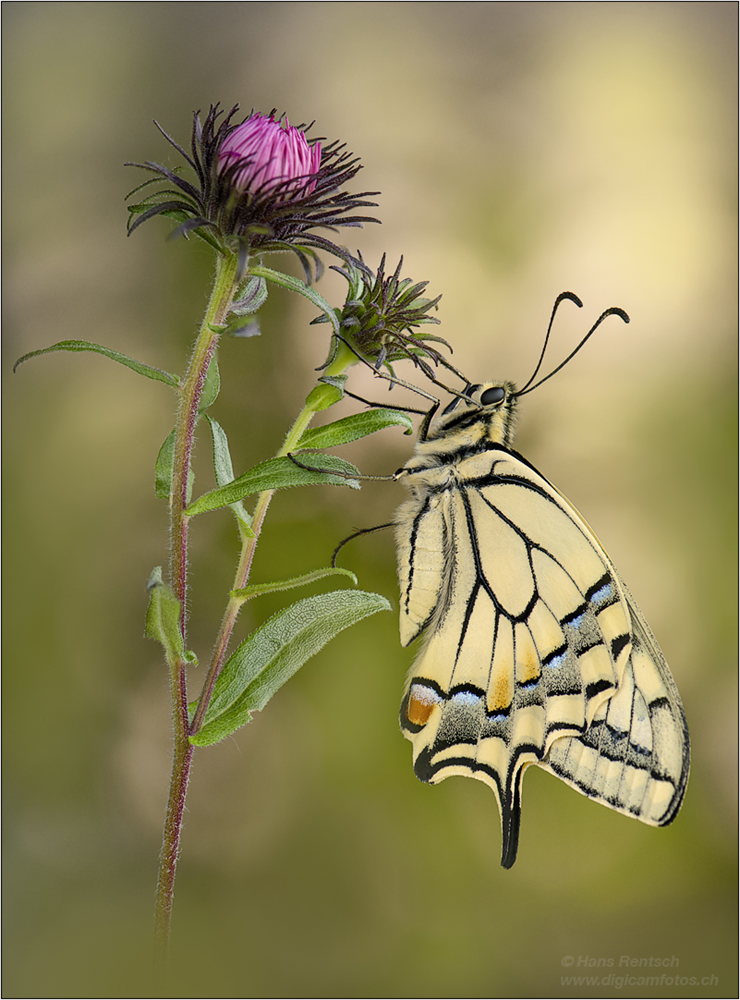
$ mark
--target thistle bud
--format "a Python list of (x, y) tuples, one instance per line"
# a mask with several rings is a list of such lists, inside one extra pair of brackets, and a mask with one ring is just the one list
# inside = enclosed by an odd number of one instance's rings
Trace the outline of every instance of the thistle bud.
[[(343, 259), (350, 266), (357, 263), (348, 252), (325, 235), (314, 232), (318, 229), (333, 231), (343, 226), (358, 226), (379, 220), (356, 212), (359, 208), (374, 207), (376, 203), (367, 199), (378, 192), (350, 193), (344, 189), (361, 168), (359, 160), (351, 155), (342, 143), (307, 139), (308, 126), (292, 126), (274, 111), (267, 115), (253, 112), (239, 124), (231, 123), (238, 110), (238, 105), (225, 115), (218, 105), (212, 105), (203, 123), (195, 113), (189, 153), (161, 129), (164, 136), (185, 160), (195, 179), (180, 176), (179, 171), (151, 161), (128, 164), (145, 170), (167, 186), (152, 191), (142, 201), (130, 205), (129, 232), (156, 215), (166, 215), (181, 222), (172, 235), (198, 235), (221, 253), (238, 251), (245, 260), (252, 253), (292, 250), (302, 263), (309, 283), (312, 262), (318, 276), (321, 269), (317, 251), (326, 251)], [(152, 180), (136, 188), (132, 195), (148, 185)]]
[[(358, 252), (358, 264), (335, 268), (348, 282), (348, 293), (343, 309), (337, 315), (346, 350), (354, 352), (356, 356), (370, 361), (377, 370), (384, 366), (393, 374), (392, 363), (406, 359), (410, 360), (430, 377), (434, 375), (428, 361), (456, 371), (433, 344), (439, 344), (451, 350), (450, 345), (441, 337), (418, 331), (414, 328), (424, 324), (439, 324), (439, 320), (430, 313), (436, 309), (441, 296), (431, 299), (423, 296), (428, 282), (413, 283), (411, 279), (401, 277), (403, 257), (392, 274), (385, 274), (385, 253), (376, 272), (369, 269)], [(335, 342), (325, 366), (334, 362), (339, 345)], [(319, 316), (312, 323), (328, 323), (327, 317)]]
[(218, 172), (229, 171), (233, 186), (240, 192), (272, 194), (276, 201), (285, 202), (293, 196), (306, 197), (314, 191), (321, 162), (321, 143), (317, 141), (309, 145), (304, 131), (274, 117), (258, 114), (249, 118), (227, 135), (218, 151)]

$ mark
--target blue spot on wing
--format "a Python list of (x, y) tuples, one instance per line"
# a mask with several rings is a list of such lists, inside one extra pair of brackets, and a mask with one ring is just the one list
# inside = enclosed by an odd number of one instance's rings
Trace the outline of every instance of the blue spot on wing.
[(613, 596), (613, 589), (611, 583), (607, 583), (596, 592), (592, 595), (591, 600), (594, 602), (600, 602)]
[(480, 704), (481, 696), (469, 691), (462, 690), (457, 692), (450, 697), (450, 702), (455, 703), (473, 706)]
[(566, 657), (565, 653), (561, 653), (546, 661), (544, 665), (550, 669), (557, 669), (563, 665), (566, 661)]

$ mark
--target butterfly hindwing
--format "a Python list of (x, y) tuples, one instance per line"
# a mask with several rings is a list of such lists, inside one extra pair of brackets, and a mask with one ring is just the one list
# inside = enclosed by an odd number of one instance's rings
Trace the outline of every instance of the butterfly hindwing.
[(398, 530), (402, 641), (407, 644), (421, 633), (423, 643), (408, 680), (401, 709), (401, 727), (414, 746), (414, 769), (421, 780), (435, 783), (455, 774), (483, 779), (495, 793), (502, 817), (502, 864), (509, 868), (516, 858), (522, 776), (527, 766), (537, 763), (592, 798), (658, 826), (670, 821), (681, 802), (688, 764), (688, 743), (680, 701), (661, 653), (593, 531), (559, 492), (515, 452), (489, 441), (483, 450), (450, 448), (448, 434), (443, 462), (437, 441), (421, 445), (406, 469), (412, 497), (399, 511)]
[(632, 652), (617, 693), (600, 709), (588, 730), (581, 737), (566, 737), (555, 742), (542, 766), (591, 798), (652, 825), (660, 826), (671, 823), (682, 801), (689, 770), (688, 734), (678, 693), (662, 654), (631, 596), (627, 593), (632, 629)]

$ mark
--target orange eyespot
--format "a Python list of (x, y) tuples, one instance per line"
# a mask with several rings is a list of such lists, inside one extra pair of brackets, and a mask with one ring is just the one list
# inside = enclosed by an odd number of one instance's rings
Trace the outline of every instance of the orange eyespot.
[(414, 725), (423, 726), (428, 722), (434, 708), (441, 700), (440, 696), (430, 688), (415, 683), (410, 690), (406, 714), (409, 722)]

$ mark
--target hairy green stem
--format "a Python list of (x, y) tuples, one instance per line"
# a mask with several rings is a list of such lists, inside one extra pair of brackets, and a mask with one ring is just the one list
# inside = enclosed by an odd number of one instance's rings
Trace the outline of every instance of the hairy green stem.
[(208, 368), (220, 335), (215, 329), (224, 323), (236, 291), (237, 259), (235, 255), (218, 258), (217, 269), (211, 296), (193, 351), (187, 373), (183, 382), (176, 426), (171, 503), (171, 569), (173, 590), (182, 604), (181, 621), (184, 634), (186, 618), (187, 529), (188, 518), (183, 514), (188, 502), (187, 491), (188, 475), (193, 444), (193, 435), (200, 399)]
[[(208, 672), (190, 730), (192, 736), (201, 729), (214, 686), (222, 667), (229, 641), (241, 607), (244, 602), (242, 598), (231, 597), (226, 608)], [(243, 589), (247, 584), (258, 539), (274, 490), (268, 490), (258, 494), (251, 525), (255, 537), (244, 539), (232, 590)], [(317, 411), (312, 407), (306, 405), (297, 417), (276, 457), (284, 456), (296, 449), (301, 437), (310, 424)]]
[[(184, 661), (177, 660), (170, 664), (174, 737), (173, 765), (158, 879), (155, 926), (155, 941), (161, 974), (166, 967), (175, 876), (186, 793), (193, 751), (189, 738), (201, 729), (216, 680), (222, 668), (231, 636), (244, 599), (231, 596), (224, 614), (208, 672), (192, 724), (188, 724), (187, 693)], [(237, 260), (235, 256), (220, 258), (210, 300), (181, 390), (181, 398), (176, 427), (171, 503), (171, 577), (173, 590), (181, 603), (181, 628), (186, 649), (187, 548), (188, 518), (184, 512), (188, 502), (188, 477), (199, 404), (208, 368), (218, 341), (218, 327), (224, 323), (236, 291)], [(253, 537), (244, 538), (233, 589), (238, 590), (246, 586), (260, 533), (274, 490), (259, 493), (252, 519)], [(276, 457), (284, 456), (296, 449), (302, 435), (317, 412), (317, 408), (307, 404), (298, 415)], [(343, 355), (333, 363), (327, 374), (338, 374), (357, 358)]]
[[(181, 628), (186, 649), (187, 546), (188, 519), (183, 512), (187, 504), (188, 476), (199, 404), (208, 368), (219, 338), (218, 329), (225, 321), (237, 288), (237, 259), (235, 254), (218, 258), (216, 274), (210, 300), (195, 344), (188, 369), (182, 384), (175, 439), (170, 518), (171, 532), (171, 579), (173, 589), (181, 604)], [(170, 664), (174, 744), (171, 778), (157, 886), (155, 918), (155, 945), (159, 968), (162, 973), (167, 959), (175, 876), (187, 787), (194, 748), (189, 742), (185, 663), (178, 659)]]

